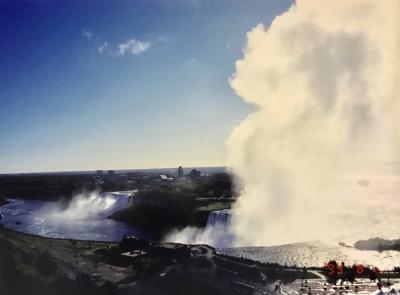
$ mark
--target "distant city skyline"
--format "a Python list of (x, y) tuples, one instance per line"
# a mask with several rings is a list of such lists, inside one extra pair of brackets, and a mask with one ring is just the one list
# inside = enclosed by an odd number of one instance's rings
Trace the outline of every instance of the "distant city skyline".
[(228, 82), (235, 69), (235, 61), (241, 58), (247, 32), (260, 23), (267, 25), (290, 6), (292, 1), (261, 0), (211, 1), (182, 0), (148, 1), (13, 1), (7, 0), (0, 3), (0, 71), (0, 173), (8, 173), (153, 168), (226, 166), (225, 141), (231, 132), (254, 108), (235, 95)]

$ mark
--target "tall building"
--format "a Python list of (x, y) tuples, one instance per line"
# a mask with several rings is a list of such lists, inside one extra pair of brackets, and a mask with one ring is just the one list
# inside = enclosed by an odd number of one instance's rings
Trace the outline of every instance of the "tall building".
[(183, 170), (182, 166), (179, 166), (177, 176), (177, 178), (182, 178), (183, 176)]

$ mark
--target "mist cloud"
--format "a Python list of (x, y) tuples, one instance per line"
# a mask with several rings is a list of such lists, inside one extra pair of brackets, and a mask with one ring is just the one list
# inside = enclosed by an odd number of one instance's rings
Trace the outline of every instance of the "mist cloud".
[[(346, 191), (343, 184), (344, 176), (372, 170), (386, 161), (399, 161), (399, 88), (396, 84), (399, 80), (399, 17), (400, 6), (397, 0), (376, 1), (370, 0), (327, 0), (318, 2), (311, 0), (298, 0), (287, 12), (276, 18), (268, 29), (261, 24), (252, 29), (247, 36), (248, 40), (243, 59), (236, 62), (236, 71), (229, 81), (232, 87), (243, 100), (256, 105), (259, 109), (247, 117), (233, 132), (228, 141), (229, 165), (236, 176), (237, 186), (241, 193), (233, 214), (232, 225), (239, 244), (265, 245), (316, 239), (354, 232), (368, 231), (373, 219), (368, 216), (379, 209), (360, 203), (361, 193)], [(357, 217), (360, 222), (351, 226), (337, 216), (346, 216), (347, 220)]]

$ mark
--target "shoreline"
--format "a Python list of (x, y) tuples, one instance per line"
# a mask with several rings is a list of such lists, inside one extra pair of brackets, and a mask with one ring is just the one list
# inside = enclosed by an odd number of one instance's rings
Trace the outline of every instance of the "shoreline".
[[(9, 256), (15, 262), (11, 265), (19, 272), (17, 277), (23, 278), (34, 273), (35, 281), (40, 281), (44, 288), (61, 277), (72, 285), (77, 284), (83, 279), (95, 289), (106, 285), (115, 292), (105, 294), (146, 294), (158, 290), (169, 289), (164, 294), (174, 294), (183, 287), (177, 282), (184, 282), (189, 285), (207, 289), (211, 286), (216, 290), (216, 294), (233, 294), (231, 290), (237, 290), (241, 288), (252, 290), (253, 294), (273, 294), (274, 285), (297, 290), (303, 282), (308, 280), (310, 285), (322, 285), (327, 282), (326, 273), (322, 267), (291, 267), (273, 263), (265, 263), (241, 257), (219, 254), (216, 248), (204, 244), (192, 245), (177, 243), (150, 243), (136, 238), (127, 238), (126, 243), (88, 240), (79, 240), (60, 238), (50, 238), (22, 232), (0, 226), (0, 268), (2, 259)], [(46, 274), (36, 273), (35, 263), (30, 265), (29, 261), (35, 261), (44, 254), (57, 267), (55, 272)], [(361, 282), (366, 281), (367, 277), (356, 278)], [(382, 279), (386, 278), (389, 273), (383, 273)], [(0, 269), (0, 275), (4, 275), (4, 270)]]
[[(135, 293), (144, 294), (163, 289), (166, 284), (169, 291), (164, 294), (175, 294), (181, 287), (177, 282), (184, 282), (200, 288), (211, 288), (218, 290), (217, 294), (231, 294), (233, 289), (242, 287), (246, 285), (248, 289), (256, 290), (255, 294), (261, 294), (265, 291), (270, 291), (270, 284), (280, 279), (290, 282), (297, 279), (305, 278), (310, 279), (319, 277), (310, 272), (306, 273), (301, 269), (286, 268), (278, 265), (265, 264), (217, 254), (215, 248), (207, 245), (190, 245), (175, 243), (146, 243), (145, 248), (137, 248), (138, 239), (133, 239), (122, 247), (122, 243), (54, 238), (49, 238), (16, 231), (2, 226), (0, 230), (0, 276), (6, 273), (1, 263), (7, 256), (13, 262), (5, 264), (14, 267), (18, 281), (23, 281), (26, 276), (33, 277), (32, 281), (39, 281), (43, 288), (49, 288), (53, 285), (48, 282), (55, 282), (61, 278), (73, 284), (79, 284), (81, 278), (97, 288), (105, 285), (110, 286), (122, 294)], [(42, 275), (36, 263), (43, 255), (57, 269)]]

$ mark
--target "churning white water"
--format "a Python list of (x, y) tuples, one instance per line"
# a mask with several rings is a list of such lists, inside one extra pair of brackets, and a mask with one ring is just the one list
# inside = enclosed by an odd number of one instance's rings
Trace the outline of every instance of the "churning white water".
[(187, 227), (182, 230), (177, 230), (173, 231), (166, 236), (165, 239), (166, 242), (172, 242), (194, 244), (206, 244), (211, 245), (217, 247), (229, 247), (233, 245), (234, 236), (230, 229), (231, 210), (227, 209), (210, 212), (208, 217), (206, 227), (201, 229), (194, 227)]
[(132, 225), (125, 223), (112, 220), (107, 218), (113, 213), (129, 206), (133, 201), (135, 191), (127, 191), (123, 192), (99, 193), (94, 192), (86, 194), (80, 194), (74, 197), (69, 203), (67, 207), (63, 207), (60, 203), (55, 202), (21, 199), (8, 199), (9, 203), (1, 208), (3, 216), (1, 222), (5, 227), (23, 232), (47, 237), (66, 238), (89, 240), (120, 241), (124, 235), (136, 235), (137, 231)]
[(136, 191), (124, 191), (120, 192), (108, 192), (100, 194), (96, 192), (92, 192), (88, 194), (80, 194), (74, 197), (69, 203), (66, 209), (62, 210), (49, 210), (48, 215), (53, 218), (73, 220), (84, 219), (101, 219), (109, 216), (113, 213), (128, 207), (132, 202)]

